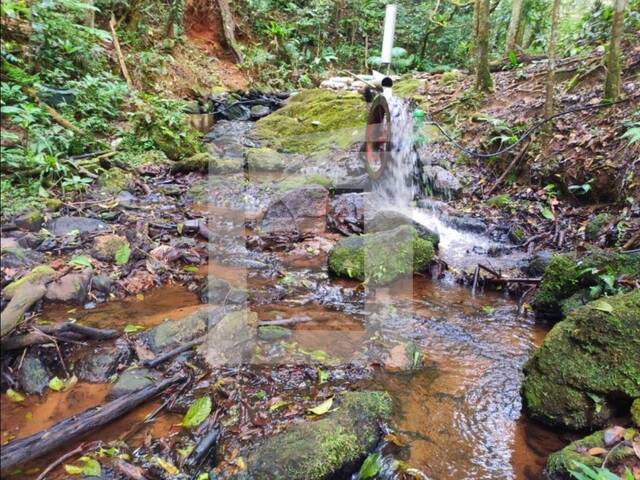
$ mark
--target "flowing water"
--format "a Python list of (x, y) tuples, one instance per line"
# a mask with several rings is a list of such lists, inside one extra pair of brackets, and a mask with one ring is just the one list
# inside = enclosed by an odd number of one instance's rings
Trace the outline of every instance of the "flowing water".
[[(540, 478), (546, 456), (564, 444), (556, 434), (529, 422), (521, 414), (520, 386), (522, 365), (541, 341), (546, 331), (527, 316), (518, 316), (515, 302), (497, 292), (473, 296), (467, 288), (418, 276), (402, 279), (382, 288), (362, 288), (358, 283), (329, 278), (324, 261), (287, 262), (275, 255), (290, 281), (303, 286), (288, 289), (282, 296), (283, 286), (265, 270), (246, 268), (240, 270), (211, 262), (208, 272), (248, 288), (260, 298), (270, 299), (251, 306), (261, 320), (304, 319), (291, 327), (293, 335), (286, 344), (263, 344), (261, 354), (276, 363), (292, 361), (291, 346), (296, 345), (297, 352), (321, 356), (330, 364), (383, 364), (388, 349), (397, 344), (415, 344), (425, 360), (422, 368), (398, 373), (377, 367), (368, 379), (356, 381), (360, 387), (386, 390), (392, 395), (396, 408), (392, 424), (404, 444), (394, 456), (423, 471), (431, 480), (532, 480)], [(488, 248), (492, 243), (483, 236), (460, 232), (446, 225), (435, 211), (414, 207), (416, 154), (413, 145), (413, 124), (408, 105), (394, 98), (389, 99), (393, 125), (393, 168), (374, 192), (374, 208), (396, 209), (440, 234), (440, 256), (456, 268), (478, 260), (470, 254), (476, 247)], [(106, 304), (94, 310), (77, 310), (62, 306), (46, 308), (41, 317), (47, 320), (75, 319), (91, 326), (122, 328), (134, 318), (136, 324), (149, 328), (165, 320), (179, 318), (201, 307), (196, 295), (181, 287), (166, 287), (133, 299)], [(22, 404), (2, 401), (2, 435), (23, 437), (85, 408), (103, 403), (109, 386), (80, 384), (68, 392), (48, 392), (43, 398), (31, 397)], [(91, 436), (107, 441), (118, 438), (158, 404), (149, 404)], [(164, 412), (155, 423), (137, 433), (131, 444), (139, 445), (145, 436), (160, 437), (174, 434), (179, 417)]]

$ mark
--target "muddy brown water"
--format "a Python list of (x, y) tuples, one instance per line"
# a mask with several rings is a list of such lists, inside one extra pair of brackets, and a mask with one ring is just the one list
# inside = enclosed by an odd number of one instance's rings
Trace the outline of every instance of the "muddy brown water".
[[(472, 296), (468, 289), (415, 276), (369, 294), (365, 303), (371, 305), (388, 304), (401, 314), (389, 316), (379, 332), (394, 332), (395, 338), (408, 339), (419, 345), (425, 359), (424, 368), (408, 373), (391, 373), (377, 367), (372, 378), (355, 387), (383, 389), (391, 394), (397, 406), (392, 424), (406, 442), (399, 456), (409, 465), (420, 469), (434, 480), (461, 479), (540, 479), (547, 454), (564, 446), (562, 439), (556, 434), (530, 422), (521, 415), (520, 386), (522, 365), (544, 336), (545, 329), (526, 316), (517, 316), (514, 302), (497, 293), (485, 293)], [(304, 302), (304, 296), (254, 308), (262, 321), (305, 316), (307, 320), (294, 326), (291, 340), (304, 352), (322, 351), (333, 361), (363, 360), (360, 353), (372, 336), (369, 314), (353, 315), (313, 302)], [(93, 310), (82, 310), (59, 306), (45, 309), (41, 317), (50, 320), (76, 319), (88, 325), (121, 328), (130, 323), (151, 327), (167, 319), (179, 318), (200, 308), (196, 295), (182, 287), (169, 286), (124, 301), (109, 303)], [(19, 404), (2, 399), (2, 442), (30, 435), (68, 416), (104, 402), (110, 386), (80, 384), (66, 392), (48, 392), (41, 398), (34, 396)], [(115, 440), (156, 407), (158, 403), (149, 403), (92, 435), (89, 439)], [(164, 413), (154, 423), (137, 433), (130, 444), (136, 447), (148, 434), (156, 438), (172, 434), (181, 417)], [(232, 280), (235, 270), (217, 266), (213, 271)], [(35, 465), (46, 465), (50, 458)]]

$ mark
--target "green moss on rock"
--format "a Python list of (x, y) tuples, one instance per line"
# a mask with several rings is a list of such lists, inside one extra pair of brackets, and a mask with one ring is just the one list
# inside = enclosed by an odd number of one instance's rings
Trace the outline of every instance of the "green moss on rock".
[[(593, 468), (602, 466), (604, 455), (607, 455), (607, 465), (611, 468), (624, 463), (634, 457), (634, 451), (630, 446), (624, 445), (619, 445), (615, 448), (606, 445), (604, 439), (604, 431), (598, 431), (578, 440), (573, 442), (561, 450), (550, 455), (545, 468), (545, 477), (549, 480), (566, 480), (573, 478), (569, 472), (577, 470), (579, 464)], [(593, 455), (589, 453), (590, 449), (596, 449), (603, 449), (605, 453), (598, 455)], [(633, 437), (638, 432), (634, 429), (628, 429), (625, 433), (625, 437), (629, 436)]]
[(305, 176), (291, 176), (279, 182), (277, 186), (278, 191), (285, 192), (297, 189), (307, 185), (319, 185), (329, 190), (335, 189), (335, 183), (333, 179), (319, 174), (313, 174)]
[(332, 249), (329, 256), (329, 272), (337, 277), (343, 277), (380, 284), (386, 284), (403, 275), (424, 270), (434, 257), (434, 248), (432, 242), (420, 237), (414, 227), (403, 225), (391, 230), (345, 238), (339, 241)]
[(96, 258), (105, 261), (115, 261), (118, 252), (129, 247), (129, 242), (126, 237), (113, 234), (97, 236), (94, 241), (94, 254)]
[(114, 167), (104, 172), (98, 177), (98, 184), (102, 190), (108, 193), (117, 193), (123, 190), (130, 190), (134, 185), (134, 175), (119, 168)]
[(31, 283), (32, 284), (41, 283), (45, 282), (55, 274), (55, 272), (49, 265), (40, 265), (33, 268), (30, 272), (19, 279), (12, 282), (5, 287), (2, 292), (6, 298), (12, 298), (18, 288), (23, 285)]
[(337, 402), (338, 410), (318, 420), (295, 425), (283, 432), (265, 440), (247, 455), (247, 477), (256, 480), (325, 480), (331, 478), (341, 478), (351, 473), (368, 453), (374, 448), (380, 437), (379, 421), (387, 418), (391, 409), (391, 399), (385, 392), (346, 392)]
[(579, 259), (574, 254), (566, 254), (554, 255), (551, 261), (545, 270), (540, 286), (532, 302), (533, 308), (541, 315), (553, 318), (561, 318), (561, 302), (582, 290), (599, 284), (599, 275), (611, 275), (616, 278), (622, 275), (640, 276), (640, 255), (613, 253), (595, 249)]
[(260, 171), (280, 171), (285, 169), (286, 165), (286, 159), (285, 155), (280, 153), (273, 149), (266, 147), (259, 148), (251, 148), (246, 150), (245, 157), (248, 169)]
[(573, 311), (567, 319), (556, 324), (546, 337), (542, 345), (525, 367), (525, 377), (522, 388), (525, 407), (533, 417), (551, 425), (556, 425), (577, 429), (601, 426), (611, 415), (617, 402), (640, 396), (640, 326), (640, 290), (592, 302)]
[(631, 412), (630, 410), (632, 420), (634, 424), (638, 427), (640, 427), (640, 398), (636, 398), (633, 402), (631, 408)]
[(290, 98), (286, 106), (257, 122), (255, 133), (257, 137), (268, 141), (271, 147), (281, 151), (307, 154), (329, 149), (333, 147), (346, 148), (352, 144), (361, 140), (363, 129), (366, 123), (367, 105), (358, 94), (351, 92), (339, 92), (317, 89), (303, 91)]

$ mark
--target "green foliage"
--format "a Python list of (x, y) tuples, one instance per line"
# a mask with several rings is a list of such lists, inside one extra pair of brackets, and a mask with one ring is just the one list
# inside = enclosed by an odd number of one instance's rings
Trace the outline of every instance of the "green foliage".
[[(619, 476), (604, 467), (595, 467), (593, 468), (583, 464), (577, 463), (574, 468), (570, 472), (573, 478), (577, 480), (622, 480)], [(626, 467), (623, 480), (634, 480), (634, 474)]]
[(136, 110), (130, 114), (129, 118), (132, 129), (125, 137), (125, 147), (133, 151), (143, 152), (153, 150), (159, 150), (165, 153), (168, 158), (175, 160), (186, 158), (202, 151), (203, 147), (200, 140), (201, 134), (187, 124), (186, 116), (184, 112), (186, 104), (181, 101), (159, 97), (149, 94), (139, 94), (135, 100)]
[(211, 412), (212, 408), (212, 402), (210, 396), (206, 396), (196, 399), (190, 406), (182, 421), (182, 426), (189, 428), (195, 427), (204, 422)]

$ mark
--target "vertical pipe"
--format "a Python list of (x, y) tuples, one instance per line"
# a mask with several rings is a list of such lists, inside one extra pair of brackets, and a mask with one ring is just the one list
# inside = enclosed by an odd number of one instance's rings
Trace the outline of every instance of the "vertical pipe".
[(395, 30), (396, 16), (396, 4), (387, 4), (386, 7), (384, 27), (383, 41), (381, 59), (381, 63), (387, 65), (387, 67), (391, 64), (393, 43)]

